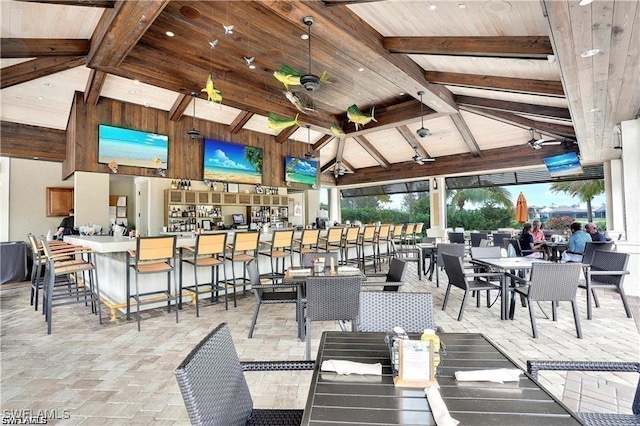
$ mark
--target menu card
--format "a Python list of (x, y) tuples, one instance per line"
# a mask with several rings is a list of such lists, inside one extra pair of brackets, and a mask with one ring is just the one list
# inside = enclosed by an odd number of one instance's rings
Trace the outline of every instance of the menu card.
[(434, 364), (434, 348), (431, 341), (411, 340), (402, 339), (398, 341), (399, 346), (398, 351), (399, 362), (398, 365), (398, 374), (394, 379), (395, 385), (399, 387), (424, 387), (436, 384)]

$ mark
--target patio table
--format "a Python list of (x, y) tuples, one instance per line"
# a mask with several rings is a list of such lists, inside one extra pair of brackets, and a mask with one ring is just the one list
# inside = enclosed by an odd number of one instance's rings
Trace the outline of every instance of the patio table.
[[(325, 331), (322, 336), (302, 422), (303, 425), (347, 424), (352, 425), (403, 425), (410, 424), (431, 425), (435, 424), (424, 390), (420, 388), (402, 388), (394, 386), (388, 348), (384, 341), (385, 333), (370, 333)], [(438, 333), (447, 350), (441, 354), (441, 363), (437, 379), (442, 397), (452, 416), (463, 424), (520, 425), (572, 425), (583, 424), (579, 418), (523, 370), (518, 382), (499, 383), (483, 382), (457, 382), (454, 373), (461, 370), (510, 369), (521, 368), (482, 334), (470, 333)], [(382, 376), (344, 375), (319, 370), (324, 360), (344, 360), (371, 364), (378, 362), (382, 364)]]
[(550, 261), (535, 258), (517, 257), (505, 257), (501, 258), (482, 258), (472, 259), (470, 263), (489, 267), (494, 270), (501, 272), (506, 275), (501, 280), (501, 320), (508, 320), (508, 286), (506, 276), (507, 273), (512, 270), (517, 271), (526, 271), (530, 270), (533, 263), (537, 262), (550, 263)]

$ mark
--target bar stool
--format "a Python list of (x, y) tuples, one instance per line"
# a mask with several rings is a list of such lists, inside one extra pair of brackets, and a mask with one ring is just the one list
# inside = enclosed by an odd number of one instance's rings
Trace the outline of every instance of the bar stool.
[[(84, 303), (85, 305), (90, 304), (92, 313), (97, 314), (101, 325), (100, 295), (93, 251), (87, 248), (73, 246), (63, 252), (54, 252), (43, 237), (41, 243), (46, 260), (45, 267), (45, 274), (43, 282), (43, 311), (47, 325), (47, 334), (51, 334), (53, 313), (53, 308), (59, 306)], [(81, 256), (87, 256), (86, 260)], [(72, 281), (75, 285), (71, 285)], [(67, 284), (62, 286), (59, 284)]]
[(328, 230), (326, 237), (321, 237), (319, 240), (319, 244), (318, 248), (327, 252), (332, 252), (337, 251), (341, 254), (341, 244), (344, 232), (344, 227), (333, 227)]
[(415, 228), (415, 223), (407, 223), (402, 234), (400, 237), (400, 246), (403, 247), (409, 244), (413, 241)]
[[(373, 260), (374, 266), (374, 271), (376, 270), (375, 251), (374, 246), (377, 227), (374, 225), (366, 225), (358, 236), (357, 245), (357, 251), (360, 265), (362, 270), (365, 271), (365, 263), (367, 259)], [(368, 256), (365, 255), (365, 248), (371, 248), (373, 252)]]
[(356, 264), (358, 261), (357, 245), (360, 228), (358, 227), (348, 227), (345, 232), (342, 242), (341, 247), (342, 254), (341, 256), (342, 262), (345, 266), (351, 262), (353, 264), (353, 260), (349, 258), (349, 249), (356, 249)]
[[(175, 293), (171, 293), (171, 274), (174, 270), (174, 259), (176, 248), (176, 235), (171, 236), (147, 237), (138, 237), (136, 241), (136, 250), (127, 250), (127, 298), (126, 318), (130, 321), (130, 307), (131, 299), (135, 299), (137, 314), (137, 327), (140, 332), (140, 305), (166, 300), (168, 313), (171, 311), (172, 300), (175, 306), (176, 323), (178, 323), (178, 298), (177, 283), (174, 283)], [(139, 275), (158, 274), (166, 274), (167, 280), (167, 289), (140, 292), (139, 281)], [(130, 273), (131, 268), (135, 274), (135, 294), (131, 294)]]
[[(226, 240), (227, 234), (225, 232), (214, 234), (197, 234), (195, 246), (191, 247), (182, 247), (180, 250), (180, 307), (182, 304), (182, 297), (183, 289), (195, 293), (196, 311), (196, 316), (199, 317), (199, 303), (201, 294), (210, 294), (213, 301), (215, 291), (215, 300), (218, 300), (218, 293), (220, 289), (219, 282), (219, 268), (222, 264), (224, 277), (226, 281), (226, 270), (224, 258), (226, 246)], [(183, 263), (192, 265), (194, 276), (194, 285), (183, 286)], [(207, 283), (199, 283), (198, 278), (198, 268), (206, 267), (211, 269), (211, 280)], [(227, 289), (224, 285), (225, 295), (225, 309), (228, 309)], [(184, 250), (192, 253), (193, 257), (183, 257)]]
[(300, 239), (294, 239), (294, 243), (298, 245), (294, 245), (293, 251), (299, 253), (300, 261), (300, 265), (302, 265), (303, 254), (309, 252), (314, 252), (318, 250), (318, 245), (320, 230), (318, 229), (303, 229), (302, 235)]
[(390, 243), (391, 231), (391, 224), (382, 224), (378, 229), (374, 239), (374, 272), (377, 272), (376, 265), (376, 261), (380, 270), (382, 270), (382, 258), (380, 246), (383, 245), (386, 247), (385, 252), (385, 256), (388, 260), (390, 257), (391, 251), (389, 247)]
[[(262, 243), (269, 246), (269, 250), (260, 251), (259, 254), (269, 257), (271, 262), (271, 272), (260, 275), (260, 278), (269, 279), (273, 281), (280, 280), (284, 277), (286, 269), (285, 264), (287, 256), (292, 267), (293, 263), (293, 242), (294, 230), (276, 230), (273, 233), (271, 242)], [(279, 260), (282, 260), (282, 266), (280, 270), (278, 266)]]
[[(257, 258), (259, 239), (259, 233), (253, 231), (239, 232), (235, 231), (234, 241), (232, 245), (227, 244), (227, 250), (225, 254), (225, 259), (231, 262), (232, 274), (232, 280), (225, 279), (224, 283), (226, 287), (233, 287), (234, 307), (237, 307), (236, 292), (236, 287), (243, 286), (243, 295), (246, 295), (246, 285), (251, 283), (247, 275), (246, 265), (252, 260)], [(242, 277), (236, 277), (235, 267), (238, 263), (242, 265)], [(226, 295), (227, 289), (224, 290)]]

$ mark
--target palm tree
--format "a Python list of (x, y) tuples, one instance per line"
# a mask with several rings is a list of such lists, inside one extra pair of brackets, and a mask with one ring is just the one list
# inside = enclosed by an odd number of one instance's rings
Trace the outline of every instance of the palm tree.
[(477, 203), (482, 203), (487, 201), (491, 201), (503, 206), (510, 211), (513, 209), (513, 203), (511, 200), (511, 195), (509, 191), (502, 187), (489, 187), (485, 188), (470, 188), (452, 191), (450, 194), (450, 202), (452, 206), (456, 206), (461, 211), (463, 209), (466, 202)]
[(263, 163), (262, 149), (248, 146), (244, 146), (244, 158), (249, 162), (256, 172), (261, 172)]
[(598, 179), (596, 180), (588, 180), (565, 182), (555, 182), (550, 186), (550, 190), (555, 193), (563, 192), (573, 197), (578, 197), (582, 202), (586, 202), (587, 208), (588, 222), (593, 222), (592, 207), (591, 202), (593, 198), (603, 193), (604, 193), (604, 179)]

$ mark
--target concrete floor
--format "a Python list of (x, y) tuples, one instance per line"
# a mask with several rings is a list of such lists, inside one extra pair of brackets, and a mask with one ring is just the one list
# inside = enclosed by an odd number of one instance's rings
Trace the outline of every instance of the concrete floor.
[[(297, 340), (294, 305), (269, 305), (261, 308), (253, 340), (247, 337), (254, 305), (253, 294), (238, 299), (238, 306), (225, 311), (222, 304), (201, 307), (201, 317), (196, 319), (194, 306), (186, 306), (180, 314), (180, 322), (176, 325), (174, 315), (160, 309), (144, 313), (141, 332), (137, 331), (135, 321), (126, 322), (121, 315), (116, 323), (108, 323), (108, 311), (103, 310), (103, 325), (82, 305), (57, 308), (54, 312), (53, 335), (47, 335), (43, 316), (29, 305), (29, 283), (18, 285), (3, 285), (0, 290), (1, 352), (1, 404), (3, 421), (16, 411), (25, 414), (46, 410), (58, 419), (49, 423), (62, 424), (140, 424), (167, 425), (188, 424), (188, 416), (173, 372), (188, 353), (213, 327), (222, 322), (229, 324), (240, 359), (248, 360), (304, 359), (304, 343)], [(618, 294), (601, 292), (601, 308), (594, 310), (594, 320), (586, 320), (585, 291), (579, 290), (578, 298), (584, 338), (577, 339), (569, 303), (560, 306), (558, 323), (549, 320), (537, 309), (539, 338), (532, 339), (528, 310), (518, 307), (515, 321), (500, 321), (499, 306), (477, 308), (470, 302), (462, 322), (456, 320), (463, 292), (454, 288), (446, 312), (441, 309), (446, 287), (446, 275), (441, 272), (441, 287), (427, 280), (418, 281), (413, 263), (401, 291), (426, 291), (434, 294), (436, 322), (448, 332), (482, 332), (524, 368), (527, 359), (638, 361), (640, 350), (640, 305), (637, 298), (631, 298), (635, 319), (626, 318)], [(571, 407), (580, 410), (629, 412), (638, 376), (629, 373), (601, 375), (599, 380), (576, 373), (543, 372), (540, 381)], [(270, 373), (251, 372), (246, 374), (256, 407), (265, 408), (281, 407), (304, 408), (312, 372)], [(312, 324), (312, 353), (316, 352), (322, 330), (340, 330), (333, 322)], [(550, 316), (549, 307), (542, 306)]]

